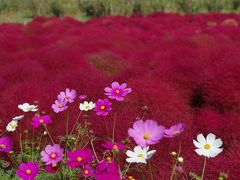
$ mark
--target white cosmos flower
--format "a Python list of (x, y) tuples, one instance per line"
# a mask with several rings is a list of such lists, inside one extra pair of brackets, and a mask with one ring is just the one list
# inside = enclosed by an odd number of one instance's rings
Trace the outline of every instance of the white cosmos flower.
[(29, 103), (26, 103), (18, 105), (18, 108), (22, 110), (24, 112), (30, 112), (28, 111), (36, 112), (38, 110), (36, 105), (30, 105)]
[(17, 116), (12, 119), (13, 120), (18, 121), (23, 119), (24, 117), (24, 115), (19, 115), (21, 116)]
[(148, 152), (149, 146), (148, 146), (144, 148), (143, 148), (140, 146), (136, 146), (133, 151), (128, 150), (126, 153), (129, 158), (126, 159), (127, 162), (132, 163), (136, 162), (137, 163), (145, 163), (146, 165), (147, 161), (146, 160), (151, 158), (156, 151), (157, 150), (152, 150)]
[(207, 135), (206, 140), (202, 133), (197, 136), (197, 141), (193, 140), (194, 145), (199, 149), (197, 149), (195, 151), (198, 155), (205, 156), (209, 158), (210, 157), (214, 157), (216, 156), (223, 151), (223, 148), (220, 148), (222, 145), (223, 144), (221, 139), (216, 139), (216, 136), (213, 134), (211, 133)]
[(18, 121), (14, 120), (10, 121), (12, 122), (9, 122), (6, 128), (7, 131), (13, 131), (11, 132), (15, 131), (18, 125)]
[(91, 102), (93, 101), (90, 102), (84, 101), (84, 103), (80, 103), (80, 106), (79, 107), (81, 111), (86, 111), (91, 110), (95, 107), (95, 103)]

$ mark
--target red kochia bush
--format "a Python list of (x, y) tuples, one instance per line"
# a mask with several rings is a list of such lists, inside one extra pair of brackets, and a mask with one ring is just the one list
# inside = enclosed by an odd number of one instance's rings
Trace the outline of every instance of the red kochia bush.
[[(215, 180), (220, 170), (229, 173), (230, 179), (236, 179), (240, 173), (239, 144), (240, 133), (237, 129), (240, 124), (239, 117), (240, 107), (240, 16), (232, 14), (211, 14), (185, 15), (156, 13), (145, 17), (140, 16), (124, 17), (102, 17), (82, 23), (70, 18), (61, 19), (40, 17), (25, 25), (17, 24), (0, 24), (0, 117), (3, 121), (0, 126), (2, 132), (11, 117), (20, 113), (16, 108), (18, 104), (38, 100), (42, 111), (52, 114), (54, 122), (51, 129), (55, 135), (60, 135), (65, 129), (58, 116), (51, 111), (51, 105), (60, 91), (68, 87), (76, 89), (80, 93), (87, 94), (90, 99), (94, 101), (104, 97), (103, 88), (115, 80), (126, 83), (134, 89), (118, 111), (122, 114), (117, 114), (117, 138), (127, 136), (127, 130), (136, 117), (141, 115), (141, 106), (147, 105), (149, 109), (147, 116), (156, 120), (162, 124), (168, 126), (181, 120), (186, 124), (186, 129), (183, 135), (183, 155), (186, 159), (184, 167), (187, 171), (198, 171), (201, 166), (199, 157), (194, 155), (192, 140), (199, 133), (215, 133), (224, 140), (224, 152), (215, 159), (209, 160), (207, 178)], [(158, 156), (154, 161), (154, 173), (159, 174), (163, 178), (167, 175), (164, 169), (171, 167), (170, 157), (162, 157), (163, 152), (169, 152), (177, 149), (178, 145), (174, 140), (170, 143), (164, 140), (156, 147), (158, 151)], [(94, 133), (104, 135), (102, 128), (103, 122), (97, 117), (92, 120)], [(73, 110), (70, 114), (77, 114), (79, 105), (75, 102)], [(114, 112), (107, 118), (111, 127)], [(69, 120), (74, 123), (74, 118)]]

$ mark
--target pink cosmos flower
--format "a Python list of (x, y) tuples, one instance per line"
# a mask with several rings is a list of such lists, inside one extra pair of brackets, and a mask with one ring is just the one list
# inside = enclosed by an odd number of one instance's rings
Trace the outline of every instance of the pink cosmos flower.
[(88, 165), (86, 165), (82, 170), (82, 175), (85, 177), (89, 177), (93, 175), (93, 169)]
[(182, 133), (185, 127), (186, 126), (182, 123), (178, 123), (178, 124), (171, 126), (170, 129), (165, 129), (165, 134), (164, 136), (166, 137), (173, 138), (177, 136), (181, 133)]
[(51, 120), (50, 116), (44, 115), (46, 116), (41, 116), (32, 118), (33, 123), (32, 121), (31, 124), (34, 128), (37, 128), (41, 125), (46, 124), (44, 125), (52, 123), (52, 118)]
[(65, 95), (58, 95), (58, 100), (55, 101), (55, 104), (52, 105), (52, 110), (53, 108), (54, 112), (58, 113), (63, 111), (67, 109), (69, 107), (65, 104), (67, 104), (67, 101), (65, 99)]
[(71, 91), (68, 87), (65, 92), (60, 92), (60, 95), (58, 96), (64, 97), (65, 100), (70, 103), (74, 102), (74, 100), (76, 97), (76, 90), (72, 89)]
[(12, 142), (10, 138), (8, 137), (1, 137), (0, 140), (0, 151), (8, 153), (12, 148)]
[(82, 93), (79, 97), (79, 99), (84, 100), (87, 98), (87, 95), (83, 94)]
[(91, 150), (87, 150), (79, 149), (80, 150), (73, 151), (69, 151), (67, 154), (67, 156), (69, 160), (67, 160), (66, 164), (71, 168), (73, 168), (84, 165), (92, 161), (93, 159), (93, 155)]
[(121, 85), (117, 82), (113, 82), (111, 85), (111, 87), (107, 87), (103, 90), (105, 90), (105, 95), (109, 96), (107, 97), (111, 99), (116, 99), (118, 101), (122, 101), (124, 100), (124, 96), (125, 96), (131, 92), (133, 90), (130, 88), (126, 88), (126, 83), (121, 84)]
[(118, 151), (126, 149), (125, 148), (125, 146), (123, 144), (115, 142), (116, 143), (109, 142), (111, 141), (107, 141), (103, 144), (102, 145), (103, 147), (109, 150), (114, 151)]
[(26, 163), (21, 163), (19, 166), (19, 168), (17, 172), (16, 171), (16, 175), (20, 178), (24, 180), (34, 180), (37, 175), (38, 175), (39, 171), (39, 167), (38, 163), (34, 162), (30, 162)]
[(99, 163), (98, 163), (96, 167), (94, 176), (96, 180), (120, 180), (120, 176), (119, 169), (117, 165), (114, 161), (110, 162), (108, 162), (105, 160), (104, 160)]
[(99, 116), (106, 116), (108, 115), (108, 111), (111, 111), (112, 109), (111, 107), (112, 103), (107, 100), (109, 99), (105, 99), (101, 100), (103, 99), (98, 99), (97, 104), (96, 102), (95, 108), (94, 110), (98, 112), (96, 114)]
[(129, 136), (133, 138), (138, 145), (142, 147), (145, 147), (152, 144), (157, 144), (159, 141), (164, 135), (165, 127), (162, 126), (157, 124), (157, 122), (153, 120), (146, 120), (145, 122), (141, 120), (137, 120), (133, 125), (133, 128), (129, 128), (128, 131)]
[(55, 144), (53, 146), (49, 145), (48, 144), (45, 148), (45, 150), (41, 151), (41, 159), (44, 163), (45, 161), (45, 165), (50, 165), (50, 163), (53, 167), (54, 166), (63, 159), (63, 153), (64, 149), (59, 146), (61, 145)]

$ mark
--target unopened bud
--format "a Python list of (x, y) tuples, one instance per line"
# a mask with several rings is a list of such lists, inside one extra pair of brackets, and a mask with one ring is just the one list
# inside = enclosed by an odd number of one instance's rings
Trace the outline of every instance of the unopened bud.
[(177, 155), (177, 153), (173, 151), (173, 152), (170, 153), (171, 156), (176, 157)]
[(178, 162), (183, 163), (184, 161), (183, 157), (178, 157), (177, 160)]
[(148, 109), (148, 107), (146, 106), (144, 106), (140, 108), (144, 111), (147, 111)]
[(182, 174), (184, 172), (182, 166), (176, 166), (176, 171), (180, 174)]

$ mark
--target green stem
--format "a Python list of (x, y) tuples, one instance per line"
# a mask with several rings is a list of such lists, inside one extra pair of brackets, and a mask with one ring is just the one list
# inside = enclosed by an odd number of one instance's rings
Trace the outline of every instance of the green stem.
[(70, 134), (72, 134), (76, 126), (79, 119), (81, 115), (82, 111), (81, 110), (77, 118), (71, 131)]
[(175, 170), (176, 172), (176, 168), (178, 157), (180, 156), (181, 150), (181, 143), (179, 139), (179, 148), (177, 158), (174, 160), (173, 169), (170, 180), (173, 180), (174, 176), (176, 174)]
[(154, 180), (153, 175), (152, 169), (150, 161), (149, 162), (149, 166), (150, 176), (151, 180)]
[(106, 118), (104, 118), (105, 127), (107, 132), (108, 138), (109, 136), (109, 130), (107, 124)]
[(44, 125), (45, 129), (46, 130), (49, 137), (52, 143), (55, 144), (50, 134), (50, 133), (47, 128), (46, 125)]
[(204, 157), (204, 163), (202, 171), (201, 180), (203, 180), (204, 172), (205, 172), (206, 162), (206, 157)]
[(113, 132), (112, 139), (114, 143), (115, 135), (115, 128), (116, 122), (115, 124), (116, 120), (117, 113), (114, 114), (113, 128)]
[(123, 178), (127, 173), (130, 167), (131, 163), (130, 162), (126, 169), (124, 173), (122, 174)]

